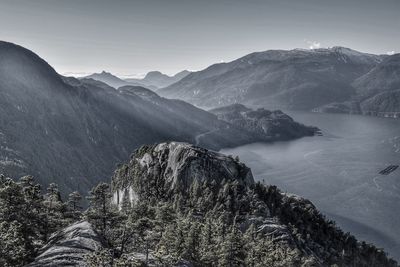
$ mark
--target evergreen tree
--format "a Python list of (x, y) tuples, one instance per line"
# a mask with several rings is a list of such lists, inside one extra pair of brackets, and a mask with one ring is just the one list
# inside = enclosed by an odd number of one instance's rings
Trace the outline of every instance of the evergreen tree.
[(160, 240), (157, 245), (156, 250), (156, 255), (159, 261), (163, 264), (167, 266), (171, 266), (177, 262), (178, 261), (177, 254), (175, 246), (177, 234), (176, 231), (176, 225), (177, 224), (173, 223), (167, 226), (166, 226), (165, 230), (162, 234)]
[(82, 216), (82, 205), (81, 207), (82, 196), (77, 191), (73, 191), (75, 192), (70, 193), (68, 197), (67, 203), (68, 217), (71, 222), (74, 222), (80, 220)]
[(205, 223), (203, 224), (200, 237), (200, 250), (201, 264), (204, 266), (214, 266), (218, 259), (217, 251), (216, 228), (210, 218), (207, 218)]
[(85, 266), (90, 267), (113, 267), (114, 265), (114, 261), (112, 252), (108, 249), (100, 249), (86, 255), (85, 256)]
[(112, 227), (113, 223), (118, 215), (115, 210), (111, 206), (111, 197), (110, 188), (109, 184), (105, 183), (100, 183), (90, 191), (90, 195), (86, 198), (89, 200), (89, 207), (86, 213), (87, 218), (101, 233), (105, 238), (107, 235), (107, 231)]
[[(31, 243), (34, 243), (31, 250), (33, 251), (37, 250), (43, 243), (47, 241), (47, 234), (49, 230), (47, 227), (47, 218), (45, 208), (43, 204), (44, 198), (42, 194), (40, 185), (35, 183), (33, 176), (25, 176), (20, 178), (19, 183), (21, 185), (24, 198), (24, 212), (23, 216), (26, 218), (21, 222), (25, 233), (24, 235), (26, 240), (33, 239), (37, 239)], [(30, 238), (27, 236), (31, 236)]]
[(10, 221), (16, 220), (22, 221), (24, 214), (23, 214), (25, 206), (25, 198), (22, 191), (22, 187), (18, 183), (14, 182), (11, 178), (3, 178), (0, 187), (0, 214), (3, 221), (12, 222)]
[(47, 189), (47, 193), (45, 195), (43, 203), (46, 213), (46, 218), (45, 223), (46, 221), (45, 229), (44, 235), (45, 233), (45, 239), (46, 241), (51, 234), (60, 229), (67, 224), (65, 210), (65, 205), (62, 200), (60, 190), (59, 192), (57, 184), (51, 183)]
[(32, 252), (27, 245), (25, 239), (23, 235), (23, 228), (22, 224), (16, 221), (13, 221), (9, 223), (5, 221), (0, 221), (0, 266), (8, 267), (21, 266), (28, 262), (32, 256)]
[(190, 222), (188, 227), (184, 245), (185, 247), (183, 255), (183, 258), (190, 261), (194, 263), (198, 263), (201, 261), (200, 254), (200, 228), (199, 223), (191, 218), (188, 219), (192, 222), (191, 223)]
[(42, 225), (42, 221), (38, 219), (41, 211), (41, 199), (38, 193), (38, 188), (33, 182), (33, 177), (26, 177), (19, 182), (16, 182), (9, 178), (2, 176), (0, 178), (0, 235), (0, 262), (5, 266), (20, 266), (25, 264), (32, 260), (35, 255), (37, 250), (42, 244), (41, 242), (40, 229), (45, 229)]
[(262, 266), (262, 259), (263, 255), (262, 250), (262, 241), (257, 234), (255, 225), (251, 224), (244, 234), (245, 246), (247, 254), (245, 262), (247, 266), (251, 267), (255, 267)]
[(128, 214), (130, 211), (132, 207), (131, 204), (129, 197), (129, 193), (126, 191), (124, 195), (123, 193), (123, 197), (122, 199), (120, 209), (121, 207), (121, 212), (124, 214)]
[(136, 220), (133, 218), (132, 214), (119, 214), (119, 220), (114, 220), (115, 222), (113, 226), (112, 231), (113, 236), (111, 238), (110, 243), (115, 249), (115, 256), (119, 258), (125, 253), (129, 251), (130, 246), (135, 242), (135, 232), (136, 234), (135, 224)]
[(219, 257), (219, 263), (221, 266), (234, 267), (244, 266), (245, 252), (244, 248), (244, 244), (242, 234), (235, 224), (233, 224), (225, 240), (221, 245), (221, 249)]
[(147, 217), (143, 217), (138, 220), (134, 226), (136, 232), (138, 237), (138, 242), (141, 248), (145, 255), (145, 262), (146, 266), (148, 265), (150, 248), (153, 243), (154, 239), (154, 233), (152, 232), (153, 226), (154, 226), (152, 221), (148, 218)]
[(179, 217), (177, 222), (175, 243), (173, 245), (175, 249), (175, 257), (178, 261), (179, 260), (183, 259), (183, 257), (185, 250), (185, 241), (188, 231), (189, 226), (188, 222), (185, 218)]

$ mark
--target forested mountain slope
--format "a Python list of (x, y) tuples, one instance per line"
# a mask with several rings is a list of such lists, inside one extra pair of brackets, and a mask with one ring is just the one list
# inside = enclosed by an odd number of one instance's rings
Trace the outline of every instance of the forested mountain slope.
[(31, 174), (38, 178), (41, 184), (46, 185), (52, 182), (57, 182), (64, 193), (78, 189), (83, 193), (100, 181), (108, 180), (116, 164), (129, 156), (130, 151), (144, 144), (172, 140), (191, 142), (215, 149), (257, 141), (256, 136), (224, 121), (218, 120), (217, 116), (179, 100), (170, 100), (163, 98), (143, 87), (127, 86), (117, 90), (101, 82), (90, 79), (79, 79), (63, 77), (57, 74), (53, 68), (42, 59), (27, 49), (10, 43), (0, 42), (0, 173), (15, 177)]
[(347, 100), (356, 95), (356, 89), (350, 84), (356, 79), (365, 74), (383, 60), (384, 56), (368, 54), (342, 47), (335, 47), (326, 49), (303, 50), (299, 49), (289, 50), (272, 50), (250, 54), (228, 63), (215, 64), (201, 71), (192, 73), (176, 83), (160, 91), (161, 95), (173, 98), (179, 98), (199, 106), (213, 108), (235, 103), (239, 103), (262, 106), (270, 109), (275, 108), (310, 110), (325, 104)]

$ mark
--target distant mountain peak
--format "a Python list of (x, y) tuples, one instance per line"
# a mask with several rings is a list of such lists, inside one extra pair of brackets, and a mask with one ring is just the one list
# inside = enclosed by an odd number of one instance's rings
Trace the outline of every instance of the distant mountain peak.
[(178, 73), (173, 76), (170, 76), (159, 71), (151, 71), (147, 73), (143, 79), (126, 79), (125, 81), (129, 82), (140, 83), (152, 89), (156, 89), (166, 87), (179, 81), (192, 72), (185, 70)]
[(91, 75), (99, 75), (110, 76), (120, 79), (119, 77), (115, 75), (110, 72), (108, 72), (104, 70), (99, 73), (94, 73)]
[(33, 84), (36, 84), (38, 90), (42, 90), (45, 88), (52, 88), (62, 82), (60, 75), (48, 63), (33, 52), (21, 46), (8, 42), (0, 41), (0, 74), (7, 78), (0, 81), (0, 89), (1, 87), (1, 83), (13, 83), (13, 82), (23, 83), (33, 89)]
[(87, 78), (96, 80), (104, 83), (108, 85), (117, 89), (117, 88), (122, 86), (129, 85), (129, 83), (123, 80), (111, 73), (104, 70), (102, 72), (98, 73), (94, 73), (90, 75), (80, 78), (81, 79)]
[(280, 50), (270, 50), (251, 53), (235, 60), (223, 64), (217, 63), (210, 66), (205, 69), (189, 75), (178, 82), (160, 90), (159, 94), (164, 97), (181, 99), (202, 107), (212, 108), (224, 106), (238, 102), (256, 106), (262, 106), (272, 109), (298, 109), (309, 110), (328, 103), (345, 101), (355, 95), (355, 91), (351, 84), (356, 79), (369, 71), (383, 60), (385, 56), (363, 53), (343, 46), (336, 46), (331, 48)]
[(147, 73), (143, 80), (152, 79), (152, 78), (155, 79), (164, 79), (162, 78), (166, 79), (171, 78), (171, 77), (167, 75), (162, 73), (159, 71), (151, 71)]
[(167, 75), (162, 73), (163, 72), (157, 71), (151, 71), (149, 72), (148, 72), (146, 76), (149, 75)]
[(191, 73), (191, 72), (187, 70), (182, 70), (184, 71), (181, 71), (177, 73), (172, 77), (174, 77), (180, 80), (181, 79), (182, 79)]

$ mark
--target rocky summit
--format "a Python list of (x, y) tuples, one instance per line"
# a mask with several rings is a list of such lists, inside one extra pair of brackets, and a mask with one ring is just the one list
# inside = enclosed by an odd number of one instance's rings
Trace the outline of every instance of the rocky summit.
[[(147, 198), (147, 190), (157, 190), (157, 198), (167, 200), (173, 198), (175, 193), (185, 194), (189, 192), (190, 187), (195, 184), (212, 183), (219, 187), (229, 181), (234, 181), (245, 186), (249, 186), (255, 183), (250, 169), (241, 163), (231, 157), (202, 148), (184, 143), (172, 142), (170, 143), (163, 143), (152, 146), (144, 146), (137, 150), (129, 163), (124, 165), (116, 171), (113, 178), (114, 198), (115, 204), (119, 205), (126, 194), (129, 194), (129, 198), (131, 202), (140, 201), (141, 197)], [(153, 182), (157, 183), (156, 188), (144, 188), (144, 183)]]
[[(275, 186), (262, 184), (254, 180), (251, 170), (236, 158), (186, 143), (178, 142), (168, 142), (144, 146), (135, 151), (128, 162), (119, 166), (112, 179), (112, 184), (101, 183), (90, 191), (88, 209), (73, 220), (63, 208), (58, 211), (53, 207), (64, 207), (61, 198), (51, 198), (46, 194), (44, 202), (36, 203), (31, 213), (33, 217), (44, 208), (52, 211), (43, 227), (56, 222), (55, 218), (65, 222), (48, 238), (36, 239), (47, 244), (32, 253), (32, 262), (27, 267), (74, 266), (191, 266), (292, 266), (296, 267), (329, 266), (393, 267), (398, 265), (381, 250), (372, 245), (358, 240), (349, 233), (345, 233), (332, 221), (326, 219), (310, 201), (299, 196), (282, 192)], [(35, 187), (27, 176), (18, 183), (4, 177), (1, 181), (1, 197), (8, 199), (7, 194), (11, 189), (31, 194)], [(3, 225), (15, 233), (20, 231), (12, 225)], [(6, 250), (10, 240), (3, 235)], [(34, 204), (27, 201), (24, 206)], [(38, 238), (42, 230), (39, 226)], [(12, 212), (5, 212), (9, 217)]]
[[(260, 259), (267, 264), (273, 262), (274, 266), (329, 266), (335, 264), (342, 266), (397, 266), (395, 262), (387, 258), (384, 252), (371, 245), (358, 241), (351, 234), (342, 232), (333, 222), (326, 219), (311, 202), (295, 195), (284, 193), (274, 186), (266, 186), (255, 182), (250, 169), (237, 159), (185, 143), (171, 142), (142, 147), (133, 154), (129, 162), (120, 166), (116, 171), (112, 180), (113, 203), (121, 209), (128, 202), (132, 205), (137, 205), (143, 202), (156, 203), (170, 203), (178, 212), (192, 214), (196, 221), (202, 222), (207, 218), (223, 218), (228, 225), (236, 225), (244, 236), (253, 229), (257, 232), (257, 244), (262, 244)], [(199, 264), (193, 261), (194, 266)]]
[(60, 231), (52, 236), (46, 246), (42, 248), (40, 255), (36, 257), (35, 261), (27, 265), (26, 267), (41, 267), (64, 266), (84, 266), (84, 256), (89, 253), (100, 249), (106, 247), (105, 242), (95, 231), (90, 223), (83, 221), (74, 224)]

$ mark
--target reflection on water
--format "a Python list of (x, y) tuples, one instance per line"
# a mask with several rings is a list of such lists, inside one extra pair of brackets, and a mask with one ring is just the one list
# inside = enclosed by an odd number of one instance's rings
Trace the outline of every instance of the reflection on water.
[(294, 193), (310, 199), (325, 214), (336, 221), (344, 231), (350, 231), (360, 239), (373, 243), (380, 247), (384, 247), (389, 254), (399, 260), (400, 256), (400, 168), (386, 176), (378, 173), (390, 165), (400, 165), (400, 120), (351, 115), (287, 112), (298, 121), (319, 127), (325, 136), (308, 137), (288, 142), (278, 142), (269, 144), (257, 143), (230, 149), (223, 149), (222, 153), (236, 155), (251, 168), (256, 179), (271, 184), (275, 184), (285, 191)]

